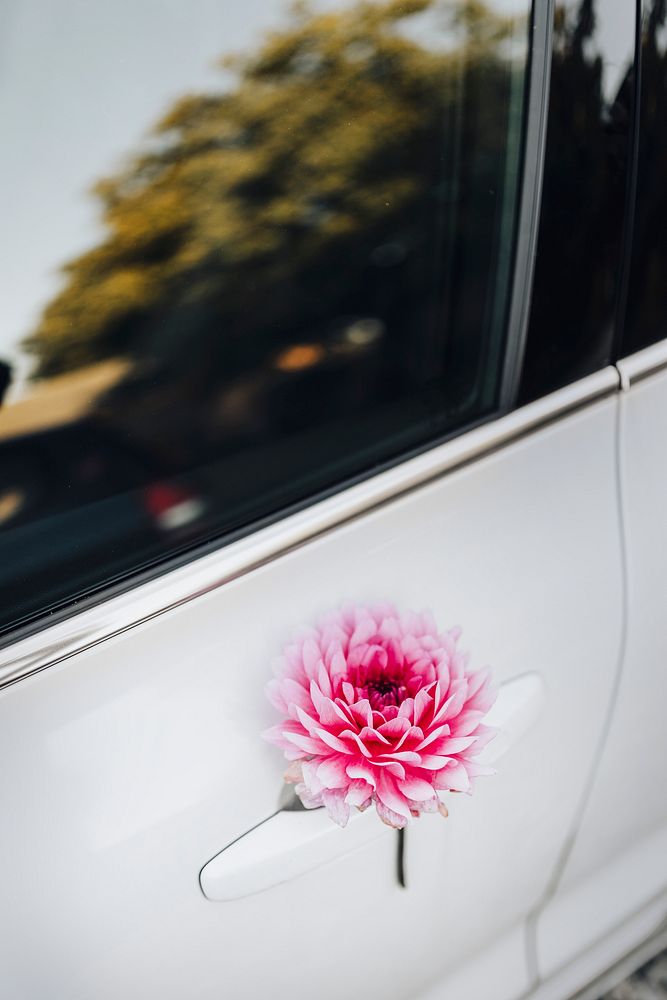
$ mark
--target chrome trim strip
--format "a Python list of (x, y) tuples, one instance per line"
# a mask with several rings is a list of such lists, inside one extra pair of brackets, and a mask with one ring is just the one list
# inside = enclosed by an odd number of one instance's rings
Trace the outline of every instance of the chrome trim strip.
[(616, 366), (619, 372), (621, 383), (621, 388), (625, 391), (638, 382), (662, 371), (667, 368), (667, 338), (630, 356), (617, 361)]
[(508, 318), (507, 342), (501, 392), (501, 410), (508, 411), (515, 407), (525, 350), (532, 297), (532, 289), (538, 237), (548, 117), (554, 10), (554, 0), (534, 0), (531, 21), (530, 69), (523, 155), (523, 171), (515, 255), (514, 274)]
[(496, 420), (491, 421), (230, 544), (87, 609), (0, 650), (0, 688), (8, 686), (210, 592), (295, 549), (305, 543), (506, 446), (618, 390), (618, 371), (609, 367)]

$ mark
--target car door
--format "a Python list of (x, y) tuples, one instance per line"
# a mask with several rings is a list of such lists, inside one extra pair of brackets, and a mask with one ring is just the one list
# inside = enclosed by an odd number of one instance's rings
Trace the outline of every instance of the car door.
[[(643, 4), (639, 49), (640, 79), (636, 172), (630, 190), (634, 198), (634, 225), (627, 243), (629, 268), (619, 331), (618, 366), (622, 388), (619, 416), (619, 471), (627, 580), (622, 666), (598, 769), (585, 804), (582, 822), (551, 900), (537, 922), (537, 937), (541, 968), (549, 975), (589, 949), (592, 973), (604, 968), (618, 954), (632, 949), (662, 926), (667, 912), (667, 801), (663, 790), (667, 787), (664, 703), (660, 690), (666, 639), (664, 610), (667, 605), (667, 578), (664, 565), (667, 487), (662, 442), (667, 424), (667, 380), (665, 374), (664, 228), (667, 221), (663, 184), (667, 131), (655, 97), (665, 89), (664, 5), (650, 2)], [(624, 12), (614, 8), (620, 33)]]
[[(3, 908), (0, 914), (3, 988), (11, 997), (233, 997), (339, 995), (518, 997), (532, 985), (525, 930), (576, 824), (611, 700), (622, 634), (622, 566), (616, 474), (617, 375), (600, 357), (514, 407), (527, 317), (545, 121), (550, 19), (521, 3), (380, 5), (284, 13), (263, 2), (240, 10), (199, 4), (102, 8), (63, 4), (57, 13), (36, 1), (12, 9), (10, 186), (15, 233), (43, 226), (46, 206), (57, 205), (45, 243), (16, 244), (14, 266), (33, 282), (11, 299), (15, 324), (0, 431), (7, 438), (82, 422), (150, 457), (143, 486), (115, 476), (112, 489), (86, 454), (67, 479), (69, 503), (30, 519), (28, 479), (2, 484), (3, 544), (16, 562), (4, 596), (0, 707)], [(282, 756), (260, 738), (276, 717), (263, 694), (273, 660), (297, 627), (344, 603), (386, 601), (402, 609), (430, 608), (442, 627), (460, 625), (475, 665), (491, 664), (505, 705), (518, 690), (518, 713), (506, 714), (497, 775), (479, 781), (473, 796), (449, 795), (449, 819), (429, 815), (410, 825), (402, 841), (369, 813), (331, 835), (320, 811), (284, 811)], [(214, 54), (242, 44), (248, 53), (212, 79), (203, 68)], [(94, 184), (103, 214), (92, 224), (76, 198)], [(160, 123), (130, 159), (118, 159), (159, 112)], [(47, 269), (66, 262), (58, 287), (47, 281)], [(35, 149), (54, 150), (49, 173)]]

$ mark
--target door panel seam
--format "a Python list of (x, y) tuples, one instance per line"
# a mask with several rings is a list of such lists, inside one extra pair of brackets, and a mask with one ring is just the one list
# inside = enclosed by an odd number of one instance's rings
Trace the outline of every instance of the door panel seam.
[(529, 914), (526, 923), (526, 945), (529, 958), (529, 971), (535, 977), (530, 988), (534, 989), (544, 980), (541, 975), (537, 937), (539, 917), (555, 896), (587, 812), (587, 808), (615, 716), (626, 659), (629, 609), (628, 548), (623, 482), (624, 465), (623, 460), (623, 437), (624, 415), (627, 398), (622, 392), (617, 395), (614, 425), (614, 472), (616, 512), (618, 529), (617, 537), (621, 578), (621, 624), (618, 651), (608, 703), (599, 739), (585, 783), (572, 827), (554, 867), (550, 880), (540, 902)]

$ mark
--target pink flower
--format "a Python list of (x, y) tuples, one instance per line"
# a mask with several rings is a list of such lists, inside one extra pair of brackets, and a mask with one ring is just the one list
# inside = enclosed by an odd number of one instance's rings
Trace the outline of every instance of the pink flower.
[(439, 797), (445, 791), (470, 792), (472, 778), (494, 771), (475, 762), (475, 756), (496, 732), (480, 724), (496, 697), (488, 670), (468, 671), (468, 657), (457, 649), (460, 629), (440, 633), (429, 613), (398, 613), (391, 604), (369, 606), (347, 606), (324, 617), (316, 628), (302, 630), (297, 640), (286, 648), (276, 667), (277, 678), (267, 684), (267, 696), (285, 719), (263, 735), (282, 749), (290, 763), (285, 779), (296, 784), (296, 791), (306, 808), (325, 806), (332, 820), (345, 827), (352, 806), (362, 810), (374, 803), (381, 820), (398, 829), (423, 812), (447, 812)]

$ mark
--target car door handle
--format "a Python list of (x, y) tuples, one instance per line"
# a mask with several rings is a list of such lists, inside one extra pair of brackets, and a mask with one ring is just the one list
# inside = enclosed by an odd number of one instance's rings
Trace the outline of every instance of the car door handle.
[(282, 811), (275, 814), (225, 849), (208, 863), (200, 872), (200, 884), (205, 896), (212, 900), (232, 900), (256, 893), (275, 885), (291, 880), (336, 858), (340, 859), (363, 845), (390, 833), (390, 828), (381, 823), (373, 809), (352, 815), (346, 828), (342, 829), (333, 823), (324, 809), (298, 811)]
[[(277, 812), (225, 848), (204, 866), (200, 873), (200, 885), (205, 896), (210, 900), (227, 901), (251, 895), (292, 879), (342, 857), (373, 841), (390, 835), (393, 831), (379, 821), (374, 809), (368, 809), (363, 813), (353, 812), (346, 828), (342, 830), (332, 822), (324, 809)], [(486, 763), (495, 762), (509, 750), (536, 721), (545, 701), (545, 687), (541, 676), (530, 672), (502, 685), (496, 703), (488, 714), (488, 724), (499, 727), (499, 733), (479, 757)]]

